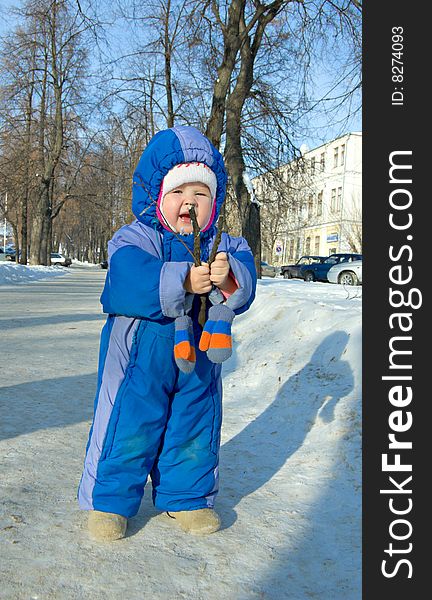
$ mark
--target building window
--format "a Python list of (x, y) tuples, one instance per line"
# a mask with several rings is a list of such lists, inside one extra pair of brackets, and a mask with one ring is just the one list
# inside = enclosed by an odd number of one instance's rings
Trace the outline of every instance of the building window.
[(334, 167), (335, 169), (338, 165), (339, 148), (337, 146), (334, 150)]
[(315, 173), (316, 160), (315, 157), (312, 157), (310, 160), (310, 171), (311, 175), (314, 175)]
[(333, 188), (331, 191), (331, 197), (330, 208), (331, 212), (336, 212), (336, 188)]
[(330, 248), (329, 251), (329, 255), (337, 253), (337, 248), (333, 247), (334, 248)]
[(321, 171), (324, 171), (325, 169), (325, 153), (321, 153), (320, 157), (320, 161)]
[(294, 240), (293, 238), (290, 240), (289, 255), (292, 260), (294, 257)]
[(341, 166), (344, 165), (345, 161), (345, 144), (343, 144), (342, 146), (341, 144), (340, 160), (340, 164)]
[(323, 191), (321, 191), (318, 193), (317, 202), (317, 216), (321, 216), (322, 214), (323, 196)]
[(309, 219), (313, 217), (313, 196), (309, 196), (308, 201), (308, 217)]
[(297, 239), (296, 256), (299, 257), (300, 255), (301, 242), (301, 238), (299, 236)]
[(339, 211), (341, 210), (342, 202), (342, 187), (339, 187), (338, 189), (337, 196), (337, 200), (336, 207), (337, 211)]
[(305, 241), (305, 254), (310, 254), (310, 247), (311, 241), (310, 237), (307, 237)]
[(319, 255), (320, 249), (320, 236), (315, 236), (315, 244), (314, 251), (316, 255)]

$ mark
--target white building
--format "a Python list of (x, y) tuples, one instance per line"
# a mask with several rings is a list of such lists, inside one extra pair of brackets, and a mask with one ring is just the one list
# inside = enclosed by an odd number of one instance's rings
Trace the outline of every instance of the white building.
[[(293, 163), (281, 168), (282, 180), (287, 182), (287, 202), (280, 206), (287, 206), (285, 218), (279, 219), (270, 235), (265, 236), (272, 248), (267, 248), (266, 259), (275, 264), (285, 264), (296, 261), (301, 255), (309, 254), (325, 256), (337, 252), (361, 252), (362, 200), (362, 133), (355, 132), (347, 134), (313, 149), (303, 152), (302, 161), (295, 163), (301, 167), (293, 170)], [(259, 199), (264, 205), (272, 192), (270, 182), (265, 183), (266, 174), (254, 179), (253, 183)], [(262, 228), (266, 229), (266, 211), (262, 210)]]

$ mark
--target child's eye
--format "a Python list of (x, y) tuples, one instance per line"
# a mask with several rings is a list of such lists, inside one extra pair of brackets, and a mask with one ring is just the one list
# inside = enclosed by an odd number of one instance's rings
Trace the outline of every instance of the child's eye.
[(173, 193), (176, 194), (181, 194), (182, 192), (182, 190), (178, 189), (177, 190), (173, 190)]

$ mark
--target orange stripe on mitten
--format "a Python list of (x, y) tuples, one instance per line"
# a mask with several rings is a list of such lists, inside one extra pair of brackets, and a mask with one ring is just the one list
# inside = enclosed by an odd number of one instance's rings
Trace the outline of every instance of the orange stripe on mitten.
[(174, 357), (177, 365), (180, 370), (185, 373), (190, 373), (195, 369), (196, 355), (194, 344), (193, 329), (191, 318), (187, 315), (176, 318), (175, 321)]

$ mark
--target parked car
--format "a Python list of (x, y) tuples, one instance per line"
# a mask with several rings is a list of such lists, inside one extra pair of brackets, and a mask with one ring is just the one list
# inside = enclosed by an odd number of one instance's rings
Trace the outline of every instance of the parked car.
[(11, 246), (7, 247), (6, 247), (4, 251), (6, 260), (13, 261), (17, 260), (16, 259), (16, 251), (15, 247)]
[(261, 261), (261, 274), (264, 276), (274, 277), (279, 274), (280, 271), (278, 267), (273, 266), (264, 261)]
[(61, 265), (67, 267), (71, 265), (72, 264), (72, 260), (68, 257), (67, 257), (62, 254), (54, 252), (53, 251), (50, 255), (51, 264), (54, 265)]
[(362, 255), (353, 253), (335, 253), (326, 258), (322, 263), (314, 263), (310, 265), (301, 266), (301, 274), (305, 281), (328, 281), (327, 274), (331, 267), (340, 263), (350, 263), (354, 261), (362, 260)]
[(331, 267), (326, 275), (329, 282), (347, 285), (358, 285), (362, 284), (362, 260), (355, 260), (351, 262), (341, 262)]
[(303, 278), (301, 267), (309, 265), (315, 263), (319, 263), (323, 262), (327, 258), (324, 256), (307, 255), (300, 257), (296, 263), (291, 265), (286, 265), (281, 267), (281, 273), (285, 279), (295, 278)]
[(108, 262), (109, 261), (105, 260), (100, 263), (100, 268), (103, 269), (108, 269)]

